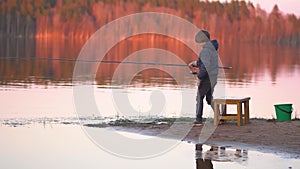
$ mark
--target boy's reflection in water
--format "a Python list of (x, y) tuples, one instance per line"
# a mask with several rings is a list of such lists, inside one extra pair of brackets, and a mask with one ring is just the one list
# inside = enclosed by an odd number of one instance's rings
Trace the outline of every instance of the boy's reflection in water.
[(207, 159), (203, 158), (202, 153), (202, 144), (197, 144), (195, 145), (196, 155), (196, 169), (213, 169), (213, 165), (211, 161), (211, 159)]
[(211, 146), (211, 147), (208, 151), (204, 152), (203, 153), (203, 149), (202, 144), (197, 144), (195, 145), (196, 157), (196, 169), (213, 169), (212, 159), (213, 161), (222, 162), (232, 162), (243, 163), (247, 161), (248, 157), (248, 152), (247, 150), (235, 149), (235, 151), (229, 150), (226, 151), (226, 148), (222, 146)]

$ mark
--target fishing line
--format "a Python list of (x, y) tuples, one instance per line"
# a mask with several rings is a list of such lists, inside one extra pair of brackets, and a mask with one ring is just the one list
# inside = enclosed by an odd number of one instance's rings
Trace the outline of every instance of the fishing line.
[[(43, 58), (29, 57), (25, 58), (11, 57), (1, 57), (0, 59), (3, 60), (10, 60), (14, 59), (19, 60), (44, 60), (59, 61), (63, 61), (80, 62), (97, 62), (104, 63), (121, 64), (127, 64), (144, 65), (151, 65), (166, 66), (183, 67), (188, 66), (188, 64), (180, 64), (168, 63), (150, 62), (139, 62), (127, 61), (109, 60), (97, 60), (79, 59), (59, 58)], [(220, 66), (217, 68), (222, 69), (232, 69), (232, 67), (230, 66)]]

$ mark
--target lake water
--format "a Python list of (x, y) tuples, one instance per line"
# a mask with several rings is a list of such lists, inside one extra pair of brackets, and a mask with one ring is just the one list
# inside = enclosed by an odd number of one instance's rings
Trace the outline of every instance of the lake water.
[[(175, 148), (161, 155), (146, 159), (130, 159), (116, 156), (96, 146), (92, 141), (87, 138), (80, 125), (72, 124), (67, 125), (56, 123), (48, 123), (44, 125), (41, 123), (35, 123), (16, 127), (10, 127), (6, 125), (1, 125), (0, 130), (1, 135), (0, 146), (1, 168), (8, 169), (8, 168), (21, 169), (28, 168), (32, 169), (41, 168), (49, 169), (54, 168), (74, 169), (81, 168), (87, 168), (91, 169), (98, 168), (144, 168), (148, 169), (159, 168), (169, 168), (180, 169), (184, 168), (191, 169), (210, 169), (205, 164), (209, 163), (215, 169), (225, 169), (229, 168), (238, 169), (244, 168), (251, 169), (265, 169), (269, 168), (278, 169), (296, 169), (300, 167), (300, 163), (299, 159), (295, 159), (286, 154), (276, 154), (261, 152), (241, 147), (213, 147), (206, 145), (201, 146), (202, 152), (199, 148), (200, 145), (196, 145), (184, 142), (179, 143)], [(135, 134), (123, 132), (118, 133), (124, 136), (147, 140), (148, 136), (142, 136)], [(90, 129), (102, 134), (103, 130), (110, 133), (109, 129), (92, 128)], [(119, 142), (119, 146), (127, 146)]]
[[(14, 39), (1, 39), (0, 45), (0, 84), (1, 118), (30, 117), (65, 117), (76, 116), (76, 110), (74, 106), (73, 85), (86, 85), (87, 81), (72, 81), (75, 63), (80, 51), (85, 41)], [(87, 83), (93, 88), (93, 95), (97, 108), (96, 112), (89, 113), (85, 115), (100, 116), (114, 116), (118, 115), (129, 116), (194, 116), (196, 90), (193, 77), (182, 67), (175, 67), (161, 66), (151, 69), (145, 65), (128, 64), (100, 63), (94, 80)], [(299, 110), (300, 97), (297, 92), (300, 81), (300, 49), (296, 47), (269, 45), (237, 44), (221, 44), (219, 49), (221, 65), (234, 67), (230, 70), (221, 70), (224, 76), (219, 78), (218, 87), (222, 90), (221, 95), (234, 96), (251, 96), (250, 107), (250, 118), (276, 118), (273, 104), (292, 103), (294, 110), (292, 117), (300, 117)], [(106, 56), (105, 60), (116, 60), (121, 61), (128, 56), (115, 56), (116, 53), (125, 53), (130, 54), (130, 50), (123, 47), (127, 45), (121, 43), (119, 48), (114, 49)], [(156, 106), (156, 102), (150, 103), (153, 95), (163, 99), (163, 110), (154, 113), (151, 108)], [(178, 55), (186, 64), (198, 57), (187, 52), (179, 50)], [(117, 107), (117, 100), (122, 97), (127, 97), (131, 107), (127, 109), (123, 107)], [(178, 63), (170, 58), (159, 59), (155, 58), (157, 63)], [(114, 78), (114, 74), (119, 67), (123, 67), (121, 77)], [(132, 51), (142, 50), (146, 45), (134, 47), (131, 43)], [(205, 116), (212, 116), (209, 106), (205, 106)], [(131, 77), (128, 82), (121, 81), (124, 74)], [(147, 58), (140, 57), (138, 62), (147, 62)], [(182, 104), (183, 97), (186, 102), (185, 108)], [(229, 107), (233, 112), (236, 107)], [(174, 47), (181, 48), (176, 43)], [(160, 42), (162, 46), (166, 42)], [(182, 83), (178, 85), (178, 79)], [(170, 72), (175, 73), (170, 76)], [(135, 113), (128, 112), (133, 110)]]
[[(145, 118), (150, 116), (159, 117), (187, 116), (194, 117), (196, 90), (193, 77), (183, 67), (172, 67), (165, 69), (163, 65), (155, 69), (140, 70), (148, 67), (132, 64), (124, 64), (125, 72), (133, 76), (129, 82), (121, 79), (114, 79), (114, 73), (120, 64), (105, 63), (101, 64), (94, 80), (83, 81), (72, 81), (75, 62), (84, 42), (22, 39), (1, 39), (0, 48), (0, 101), (1, 105), (0, 116), (0, 131), (1, 135), (0, 144), (0, 161), (2, 168), (121, 168), (199, 168), (200, 163), (210, 163), (215, 169), (237, 168), (248, 168), (263, 169), (267, 168), (282, 169), (294, 169), (300, 167), (299, 159), (295, 159), (287, 154), (280, 154), (264, 153), (243, 147), (231, 147), (221, 148), (211, 147), (203, 144), (203, 152), (195, 151), (195, 144), (180, 143), (168, 152), (152, 158), (136, 160), (116, 156), (96, 146), (86, 135), (82, 129), (91, 130), (96, 133), (107, 132), (106, 129), (81, 127), (76, 119), (85, 116), (92, 117), (94, 121), (97, 116), (114, 118), (120, 116)], [(299, 108), (300, 98), (297, 91), (299, 85), (300, 73), (299, 49), (295, 47), (270, 46), (243, 44), (220, 44), (220, 58), (224, 66), (233, 66), (233, 69), (221, 71), (226, 75), (219, 78), (217, 89), (222, 94), (233, 96), (250, 96), (250, 118), (276, 118), (273, 105), (279, 103), (293, 103), (294, 107), (293, 117), (299, 117)], [(87, 86), (92, 88), (92, 96), (98, 111), (85, 109), (86, 113), (80, 114), (78, 109), (75, 105), (77, 100), (87, 106), (91, 103), (73, 94), (76, 86)], [(137, 139), (144, 139), (148, 137), (124, 132), (119, 134)], [(181, 55), (181, 59), (187, 63), (196, 58), (192, 55)], [(113, 57), (108, 55), (106, 60), (123, 60), (125, 56)], [(205, 116), (212, 116), (210, 108), (205, 105)], [(173, 76), (160, 70), (174, 71)], [(174, 63), (173, 59), (162, 59), (168, 63)], [(129, 98), (126, 103), (118, 98)], [(235, 107), (228, 107), (234, 111)], [(141, 58), (140, 62), (146, 61)], [(83, 98), (85, 93), (81, 93)], [(117, 144), (122, 146), (122, 142)], [(183, 98), (185, 102), (183, 106)]]

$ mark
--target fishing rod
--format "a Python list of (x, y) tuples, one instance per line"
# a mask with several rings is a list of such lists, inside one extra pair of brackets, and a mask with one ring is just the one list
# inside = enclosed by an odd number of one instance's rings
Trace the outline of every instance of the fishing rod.
[[(60, 58), (43, 58), (29, 57), (25, 58), (11, 57), (2, 57), (0, 58), (1, 60), (10, 59), (27, 60), (43, 60), (60, 61), (65, 61), (82, 62), (95, 62), (104, 63), (121, 64), (128, 64), (145, 65), (149, 65), (166, 66), (172, 66), (183, 67), (188, 66), (188, 64), (184, 64), (168, 63), (150, 62), (141, 62), (127, 61), (109, 60), (96, 60), (82, 59), (78, 59)], [(232, 69), (232, 67), (230, 66), (220, 66), (217, 68), (222, 69)]]
[[(99, 62), (107, 63), (111, 63), (126, 64), (137, 64), (152, 65), (167, 66), (177, 66), (184, 67), (189, 65), (187, 64), (182, 64), (166, 63), (150, 62), (139, 62), (127, 61), (123, 61), (107, 60), (103, 60)], [(230, 66), (220, 66), (217, 68), (222, 69), (232, 69), (232, 67)]]

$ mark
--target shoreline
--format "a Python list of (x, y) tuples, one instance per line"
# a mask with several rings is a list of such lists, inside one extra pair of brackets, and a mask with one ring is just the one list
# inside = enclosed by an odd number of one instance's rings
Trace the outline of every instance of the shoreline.
[[(240, 127), (233, 123), (228, 122), (217, 126), (213, 133), (203, 144), (214, 146), (228, 146), (228, 147), (248, 149), (268, 153), (272, 153), (290, 157), (300, 159), (300, 120), (294, 120), (287, 122), (276, 122), (276, 120), (254, 119), (250, 119), (250, 123)], [(159, 135), (170, 128), (170, 124), (145, 124), (141, 125), (135, 124), (133, 125), (129, 124), (119, 124), (115, 126), (98, 126), (95, 124), (88, 127), (100, 127), (102, 128), (111, 127), (116, 130), (120, 131), (129, 132), (145, 135), (162, 137), (170, 139), (174, 139), (195, 144), (200, 143), (199, 139), (203, 126), (192, 127), (184, 139), (180, 138), (182, 130), (184, 124), (179, 124), (176, 129), (163, 136)]]
[[(173, 118), (161, 118), (147, 119), (135, 121), (126, 119), (112, 120), (90, 119), (83, 124), (75, 118), (69, 119), (70, 118), (54, 119), (46, 119), (27, 120), (23, 119), (5, 120), (0, 121), (0, 126), (16, 127), (39, 123), (47, 127), (55, 124), (70, 125), (78, 125), (86, 127), (105, 128), (110, 128), (119, 131), (164, 138), (171, 139), (194, 144), (198, 144), (199, 143), (211, 146), (220, 146), (244, 149), (268, 153), (277, 154), (284, 157), (300, 159), (300, 120), (298, 119), (286, 122), (278, 122), (273, 119), (250, 119), (250, 123), (239, 127), (234, 120), (216, 126), (212, 133), (208, 133), (209, 138), (205, 141), (199, 141), (200, 135), (203, 136), (207, 130), (201, 130), (205, 127), (211, 127), (213, 124), (211, 119), (207, 119), (208, 122), (203, 126), (192, 126), (193, 118), (181, 118), (177, 119)], [(172, 125), (172, 130), (165, 132), (163, 132), (168, 130)], [(90, 120), (95, 122), (90, 124)], [(177, 125), (173, 125), (175, 120)]]

